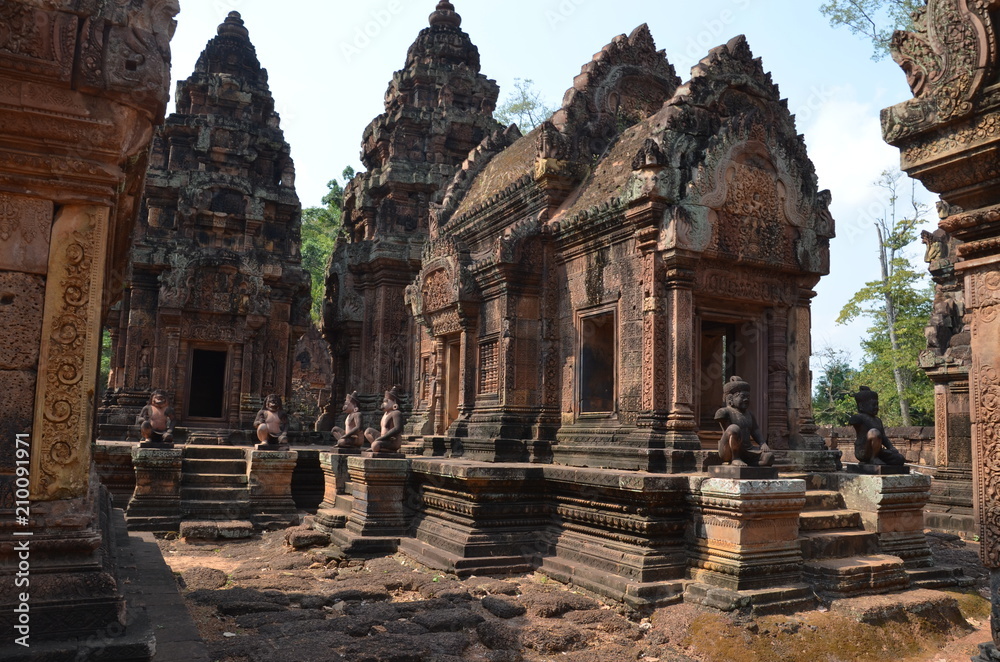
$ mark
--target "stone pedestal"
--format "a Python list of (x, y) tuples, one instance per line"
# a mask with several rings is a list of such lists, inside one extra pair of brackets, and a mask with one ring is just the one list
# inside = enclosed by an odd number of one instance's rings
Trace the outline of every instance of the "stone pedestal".
[(256, 528), (282, 528), (298, 523), (298, 515), (291, 491), (291, 481), (297, 458), (296, 451), (256, 450), (249, 452), (248, 475), (248, 487), (251, 517)]
[(136, 483), (135, 491), (128, 505), (126, 520), (130, 529), (134, 531), (178, 531), (181, 518), (181, 506), (180, 489), (182, 473), (182, 449), (145, 449), (136, 447), (132, 451), (132, 460), (135, 471)]
[(134, 444), (122, 442), (97, 442), (94, 447), (94, 460), (101, 483), (108, 489), (112, 496), (115, 507), (124, 510), (127, 506), (135, 490), (136, 480), (132, 460), (132, 451)]
[(352, 487), (353, 507), (347, 521), (346, 528), (333, 530), (330, 539), (347, 553), (395, 552), (408, 527), (408, 518), (404, 502), (410, 459), (391, 459), (351, 456), (346, 459)]
[(929, 476), (916, 473), (905, 475), (866, 475), (845, 473), (838, 476), (839, 490), (844, 498), (846, 507), (860, 512), (865, 531), (877, 533), (882, 553), (902, 558), (908, 569), (930, 567), (934, 564), (924, 531), (924, 516), (923, 509), (929, 498), (931, 480)]
[(347, 497), (347, 487), (349, 480), (347, 461), (350, 456), (359, 456), (359, 453), (347, 454), (339, 452), (320, 452), (320, 465), (324, 474), (324, 481), (325, 485), (324, 498), (315, 516), (314, 525), (316, 530), (330, 534), (335, 529), (343, 528), (346, 523), (346, 517), (351, 508), (345, 507), (351, 502), (351, 498)]
[(690, 575), (694, 582), (685, 591), (686, 600), (726, 610), (750, 606), (757, 612), (806, 609), (812, 601), (812, 592), (802, 581), (802, 553), (799, 541), (799, 517), (805, 504), (806, 481), (799, 479), (758, 480), (739, 480), (719, 478), (693, 478), (689, 497), (693, 520), (690, 538), (691, 565)]

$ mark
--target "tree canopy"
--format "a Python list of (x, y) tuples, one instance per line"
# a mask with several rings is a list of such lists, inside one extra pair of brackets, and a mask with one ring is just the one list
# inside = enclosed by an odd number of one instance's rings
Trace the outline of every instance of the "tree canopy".
[(868, 337), (860, 342), (865, 355), (854, 386), (865, 385), (880, 393), (881, 415), (887, 425), (926, 425), (934, 422), (933, 385), (918, 364), (919, 353), (927, 346), (924, 330), (930, 315), (934, 292), (925, 279), (925, 273), (917, 271), (903, 251), (917, 239), (917, 228), (929, 209), (915, 198), (911, 189), (909, 214), (899, 212), (901, 173), (885, 171), (876, 183), (888, 196), (886, 213), (874, 222), (879, 238), (879, 259), (881, 278), (865, 284), (842, 309), (837, 323), (845, 323), (861, 318), (869, 320)]
[(829, 19), (831, 26), (836, 27), (845, 26), (854, 34), (869, 39), (873, 46), (872, 60), (879, 61), (889, 54), (889, 46), (895, 30), (908, 30), (913, 28), (912, 13), (926, 6), (926, 0), (828, 0), (820, 8), (821, 13)]
[(516, 78), (513, 90), (495, 112), (495, 119), (506, 127), (512, 124), (517, 124), (522, 133), (526, 134), (545, 121), (554, 113), (556, 109), (547, 105), (543, 99), (541, 93), (535, 90), (533, 80)]
[[(327, 264), (342, 230), (342, 212), (344, 188), (336, 178), (327, 183), (329, 191), (322, 199), (323, 206), (304, 209), (302, 215), (301, 237), (302, 241), (301, 253), (303, 267), (312, 276), (312, 301), (311, 316), (314, 321), (320, 321), (322, 313), (322, 302), (324, 297)], [(341, 173), (345, 182), (349, 182), (355, 175), (354, 169), (349, 166)]]

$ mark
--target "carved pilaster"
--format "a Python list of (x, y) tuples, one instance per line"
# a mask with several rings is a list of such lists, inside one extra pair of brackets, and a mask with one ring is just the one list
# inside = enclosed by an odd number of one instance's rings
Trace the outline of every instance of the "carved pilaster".
[(57, 214), (52, 233), (36, 392), (31, 465), (32, 473), (31, 493), (33, 502), (80, 497), (87, 493), (90, 470), (94, 399), (93, 395), (100, 363), (101, 310), (109, 210), (101, 207), (65, 206)]
[(996, 468), (996, 457), (1000, 449), (1000, 347), (997, 342), (1000, 335), (1000, 259), (984, 263), (980, 261), (975, 267), (965, 271), (966, 289), (972, 321), (972, 337), (971, 341), (973, 360), (970, 372), (970, 382), (974, 484), (976, 489), (974, 508), (980, 527), (981, 548), (984, 564), (990, 568), (1000, 568), (1000, 472)]

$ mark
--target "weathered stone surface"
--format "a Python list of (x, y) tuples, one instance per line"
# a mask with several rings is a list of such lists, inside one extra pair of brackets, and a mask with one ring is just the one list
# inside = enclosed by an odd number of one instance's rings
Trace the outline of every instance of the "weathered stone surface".
[(467, 609), (457, 608), (430, 612), (416, 616), (413, 621), (433, 632), (457, 632), (474, 626), (485, 621), (483, 617)]
[(181, 538), (197, 540), (231, 540), (251, 538), (254, 534), (254, 525), (248, 521), (185, 521), (180, 524), (180, 534)]
[(330, 540), (328, 535), (324, 533), (316, 531), (293, 529), (286, 536), (287, 543), (292, 547), (296, 549), (302, 549), (317, 546), (325, 546), (329, 544)]
[(226, 585), (229, 579), (227, 573), (218, 569), (203, 567), (187, 569), (181, 573), (181, 579), (184, 587), (190, 590), (210, 590), (219, 589)]
[(799, 542), (799, 516), (805, 504), (805, 480), (741, 480), (709, 478), (692, 480), (692, 494), (689, 498), (693, 513), (694, 550), (691, 573), (692, 579), (717, 587), (735, 591), (772, 589), (796, 585), (801, 582), (802, 551)]
[[(123, 600), (109, 498), (92, 470), (94, 388), (100, 367), (100, 333), (103, 320), (122, 290), (122, 264), (138, 207), (153, 126), (162, 121), (168, 95), (170, 43), (178, 10), (176, 1), (137, 0), (126, 7), (117, 3), (9, 1), (0, 6), (3, 37), (0, 46), (0, 273), (0, 314), (4, 322), (0, 337), (0, 404), (5, 413), (0, 430), (0, 508), (14, 508), (14, 435), (26, 434), (18, 450), (30, 452), (31, 484), (31, 641), (30, 658), (73, 659), (91, 641), (102, 640), (102, 655), (116, 659), (150, 659), (155, 646), (149, 624), (128, 611)], [(0, 532), (0, 585), (12, 586), (19, 559), (11, 526)], [(17, 594), (5, 590), (0, 597), (0, 625), (5, 632), (15, 632)], [(19, 660), (22, 651), (10, 651), (7, 637), (0, 657)], [(107, 632), (123, 632), (128, 613), (129, 636), (109, 639)]]
[(839, 475), (840, 491), (844, 497), (846, 506), (861, 513), (865, 530), (878, 534), (881, 553), (897, 556), (903, 559), (907, 568), (927, 567), (933, 563), (924, 530), (924, 519), (923, 510), (929, 496), (930, 477), (914, 473), (909, 475), (872, 476), (845, 474)]
[(182, 470), (182, 449), (146, 449), (135, 447), (132, 450), (132, 463), (135, 470), (136, 482), (135, 490), (128, 504), (126, 518), (132, 530), (167, 531), (178, 531), (182, 515), (180, 494)]
[(517, 650), (521, 648), (521, 641), (519, 633), (517, 629), (506, 624), (501, 621), (492, 620), (488, 620), (478, 624), (476, 631), (482, 644), (492, 650)]
[(527, 611), (525, 606), (512, 600), (491, 596), (485, 596), (481, 601), (482, 606), (493, 615), (503, 619), (509, 619), (524, 615)]

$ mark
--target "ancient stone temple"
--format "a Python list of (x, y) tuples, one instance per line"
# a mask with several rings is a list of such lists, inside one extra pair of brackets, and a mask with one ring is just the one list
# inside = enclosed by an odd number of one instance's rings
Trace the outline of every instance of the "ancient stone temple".
[[(935, 449), (933, 467), (927, 469), (934, 479), (925, 521), (930, 528), (971, 537), (978, 532), (972, 510), (972, 456), (968, 374), (971, 357), (971, 331), (965, 324), (965, 301), (963, 283), (955, 268), (960, 243), (940, 229), (932, 233), (924, 232), (923, 239), (927, 246), (925, 258), (935, 285), (933, 311), (925, 332), (928, 347), (920, 355), (920, 364), (935, 384)], [(942, 206), (946, 216), (948, 207)]]
[[(396, 190), (383, 169), (364, 175), (352, 186), (353, 237), (334, 255), (327, 292), (325, 334), (335, 351), (335, 405), (347, 418), (327, 410), (325, 425), (338, 425), (339, 447), (321, 455), (327, 491), (313, 523), (349, 554), (398, 550), (427, 565), (463, 576), (538, 571), (641, 611), (682, 599), (723, 609), (792, 610), (812, 607), (817, 593), (835, 597), (956, 583), (955, 569), (934, 568), (922, 525), (931, 479), (923, 475), (837, 472), (839, 452), (825, 450), (812, 421), (809, 366), (811, 289), (828, 270), (829, 240), (835, 228), (803, 141), (777, 88), (742, 36), (710, 51), (683, 84), (645, 25), (616, 38), (584, 66), (555, 116), (528, 134), (483, 123), (481, 136), (417, 220), (409, 242), (388, 205), (357, 212), (361, 192)], [(367, 454), (345, 437), (377, 422), (372, 390), (386, 391), (401, 380), (411, 399), (402, 454), (374, 452), (379, 427), (366, 433), (374, 451)], [(424, 134), (384, 134), (384, 151), (433, 139), (439, 129), (469, 118), (469, 99), (452, 107), (442, 101)], [(450, 4), (442, 1), (410, 55), (431, 43), (466, 43)], [(381, 286), (404, 267), (415, 270), (405, 292), (406, 310), (389, 309), (371, 293)], [(388, 319), (412, 351), (397, 364), (390, 353), (372, 354)], [(732, 452), (774, 466), (721, 466), (722, 418)], [(400, 421), (393, 393), (386, 393), (380, 434), (393, 437)], [(745, 434), (772, 447), (754, 455), (732, 440)], [(383, 241), (408, 261), (375, 258)], [(390, 159), (382, 163), (392, 173), (414, 172)], [(363, 383), (367, 399), (344, 398)], [(406, 77), (397, 73), (389, 98)]]
[(202, 440), (242, 440), (267, 394), (289, 395), (296, 342), (309, 325), (309, 279), (300, 265), (300, 208), (289, 146), (284, 139), (266, 77), (239, 14), (232, 11), (203, 52), (191, 77), (177, 85), (177, 109), (155, 137), (143, 206), (130, 255), (132, 265), (124, 300), (111, 316), (112, 368), (109, 393), (99, 412), (101, 439), (136, 439), (132, 426), (151, 389), (166, 389), (184, 428), (198, 430)]
[[(56, 0), (47, 2), (6, 0), (0, 4), (0, 304), (3, 326), (0, 359), (0, 405), (3, 409), (0, 442), (0, 596), (0, 658), (5, 660), (96, 659), (98, 645), (102, 659), (149, 660), (153, 652), (152, 629), (124, 600), (115, 551), (120, 545), (111, 521), (110, 500), (94, 473), (91, 452), (102, 324), (122, 287), (130, 234), (138, 211), (153, 127), (163, 121), (169, 83), (169, 45), (179, 8), (174, 0), (103, 3)], [(17, 583), (16, 572), (26, 572), (31, 584)]]
[(384, 390), (395, 384), (410, 392), (423, 365), (415, 366), (415, 346), (422, 331), (407, 312), (403, 294), (419, 270), (432, 206), (442, 203), (445, 188), (469, 154), (483, 139), (500, 129), (492, 117), (499, 91), (498, 85), (481, 74), (479, 51), (461, 27), (461, 19), (450, 2), (442, 1), (430, 18), (430, 26), (422, 31), (408, 51), (405, 67), (394, 74), (386, 94), (385, 113), (374, 119), (364, 133), (361, 159), (368, 170), (351, 181), (345, 193), (343, 219), (349, 238), (337, 245), (327, 279), (327, 297), (324, 312), (324, 333), (333, 355), (335, 376), (330, 403), (318, 427), (329, 431), (346, 393), (357, 391), (367, 410), (374, 410)]
[(444, 204), (435, 209), (421, 272), (407, 294), (415, 318), (426, 331), (419, 346), (416, 393), (416, 413), (428, 417), (433, 434), (475, 459), (554, 461), (565, 465), (670, 471), (695, 470), (703, 441), (717, 444), (719, 427), (714, 418), (725, 381), (738, 374), (750, 383), (761, 425), (773, 447), (799, 468), (834, 468), (834, 458), (824, 454), (811, 415), (809, 368), (811, 290), (829, 267), (828, 242), (834, 231), (827, 192), (818, 190), (814, 170), (779, 92), (741, 38), (709, 53), (684, 86), (644, 26), (608, 45), (585, 67), (565, 96), (562, 109), (528, 136), (494, 133), (477, 148), (445, 192)]
[[(959, 242), (954, 257), (954, 272), (962, 280), (966, 327), (972, 356), (968, 362), (974, 506), (982, 544), (983, 562), (993, 573), (993, 642), (983, 646), (979, 660), (1000, 660), (1000, 485), (1000, 470), (996, 459), (1000, 450), (1000, 315), (1000, 177), (995, 166), (1000, 155), (1000, 97), (995, 86), (1000, 75), (998, 5), (995, 1), (970, 3), (960, 0), (931, 0), (916, 16), (914, 32), (899, 32), (893, 37), (892, 54), (905, 72), (915, 98), (883, 111), (882, 122), (885, 140), (900, 149), (903, 170), (942, 197), (942, 230)], [(952, 425), (951, 402), (946, 390), (938, 390), (938, 425)], [(942, 408), (950, 414), (941, 420)]]

